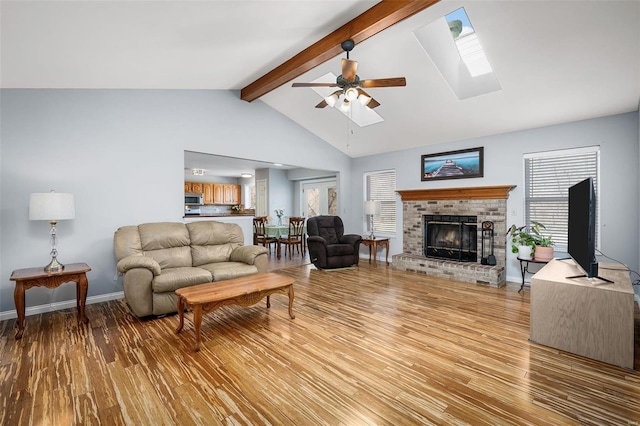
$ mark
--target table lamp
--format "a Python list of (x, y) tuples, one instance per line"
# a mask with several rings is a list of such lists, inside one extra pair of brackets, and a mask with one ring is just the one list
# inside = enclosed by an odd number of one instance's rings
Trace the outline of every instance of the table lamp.
[(51, 240), (51, 253), (52, 258), (50, 263), (44, 267), (44, 271), (50, 273), (61, 272), (65, 266), (57, 261), (57, 242), (56, 227), (57, 221), (62, 220), (73, 219), (75, 216), (74, 195), (69, 193), (57, 193), (52, 191), (48, 193), (33, 193), (30, 195), (29, 210), (29, 220), (48, 220), (51, 226), (50, 234)]
[(371, 200), (365, 201), (365, 214), (369, 215), (370, 219), (370, 228), (371, 234), (369, 235), (369, 239), (375, 239), (374, 230), (374, 218), (373, 220), (374, 215), (380, 215), (381, 205), (379, 201)]

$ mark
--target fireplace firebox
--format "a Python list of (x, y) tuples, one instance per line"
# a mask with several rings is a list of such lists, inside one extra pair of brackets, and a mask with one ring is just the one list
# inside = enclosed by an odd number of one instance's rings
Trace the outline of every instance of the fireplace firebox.
[(425, 257), (444, 259), (463, 262), (477, 262), (477, 216), (435, 215), (423, 215), (423, 221), (424, 237), (423, 241), (424, 247), (424, 253)]

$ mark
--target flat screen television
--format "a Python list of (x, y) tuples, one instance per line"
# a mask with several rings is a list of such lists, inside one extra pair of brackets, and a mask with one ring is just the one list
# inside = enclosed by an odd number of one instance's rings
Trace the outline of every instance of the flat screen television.
[(593, 178), (588, 178), (570, 187), (568, 191), (569, 198), (568, 221), (568, 252), (571, 257), (577, 264), (584, 274), (568, 278), (586, 277), (591, 278), (595, 277), (606, 281), (610, 281), (598, 276), (598, 264), (595, 253), (596, 241), (596, 196), (593, 182)]

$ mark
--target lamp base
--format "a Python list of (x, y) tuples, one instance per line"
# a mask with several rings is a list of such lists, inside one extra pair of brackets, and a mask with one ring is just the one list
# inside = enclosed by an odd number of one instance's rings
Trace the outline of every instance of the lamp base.
[(55, 258), (57, 257), (52, 257), (51, 262), (43, 268), (46, 273), (55, 273), (60, 272), (64, 270), (64, 265), (58, 262), (59, 261)]

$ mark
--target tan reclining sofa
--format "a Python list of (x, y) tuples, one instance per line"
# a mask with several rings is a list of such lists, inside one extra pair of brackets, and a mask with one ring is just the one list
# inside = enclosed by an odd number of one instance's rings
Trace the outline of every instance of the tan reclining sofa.
[(172, 313), (177, 312), (177, 298), (174, 292), (178, 288), (239, 277), (267, 271), (268, 261), (266, 248), (257, 246), (244, 246), (244, 237), (241, 227), (235, 224), (210, 221), (186, 223), (161, 222), (121, 227), (114, 233), (114, 246), (118, 272), (124, 275), (123, 283), (125, 298), (132, 312), (139, 317)]

